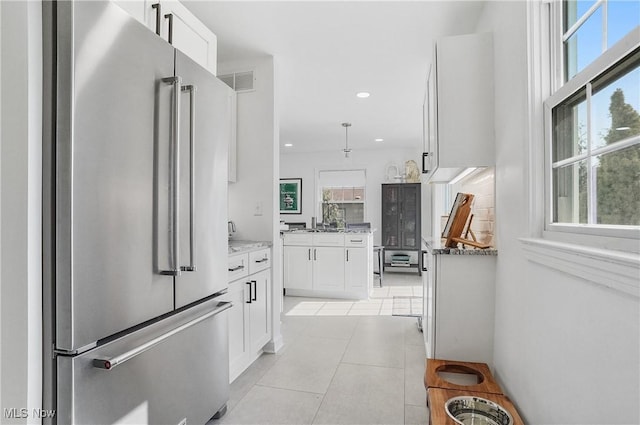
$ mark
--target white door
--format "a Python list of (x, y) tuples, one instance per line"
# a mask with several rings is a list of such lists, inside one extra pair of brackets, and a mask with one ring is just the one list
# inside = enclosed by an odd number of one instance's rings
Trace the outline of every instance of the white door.
[(271, 307), (270, 290), (270, 270), (265, 270), (248, 277), (252, 287), (250, 292), (251, 298), (251, 303), (249, 304), (250, 314), (250, 340), (251, 352), (255, 353), (263, 348), (266, 343), (270, 340), (271, 336), (270, 305)]
[(312, 254), (313, 248), (301, 246), (284, 246), (284, 288), (303, 289), (311, 290), (313, 277), (312, 270)]
[(368, 266), (367, 249), (363, 248), (345, 248), (345, 287), (347, 291), (352, 290), (356, 290), (361, 291), (367, 287), (368, 279)]
[(241, 370), (245, 362), (245, 357), (248, 353), (249, 345), (250, 344), (248, 331), (249, 321), (249, 305), (247, 302), (249, 299), (249, 287), (247, 279), (242, 279), (229, 284), (229, 289), (226, 295), (226, 299), (231, 302), (233, 306), (229, 311), (228, 321), (229, 329), (229, 362), (230, 378), (234, 380), (238, 370)]
[(320, 290), (344, 290), (345, 256), (345, 249), (341, 247), (313, 247), (313, 254), (314, 263), (313, 270), (313, 289)]

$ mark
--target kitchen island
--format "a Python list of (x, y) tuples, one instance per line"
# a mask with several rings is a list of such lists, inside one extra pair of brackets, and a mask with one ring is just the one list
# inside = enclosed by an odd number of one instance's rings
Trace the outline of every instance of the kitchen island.
[(327, 231), (302, 230), (283, 232), (284, 285), (285, 295), (353, 299), (368, 299), (373, 283), (373, 230)]

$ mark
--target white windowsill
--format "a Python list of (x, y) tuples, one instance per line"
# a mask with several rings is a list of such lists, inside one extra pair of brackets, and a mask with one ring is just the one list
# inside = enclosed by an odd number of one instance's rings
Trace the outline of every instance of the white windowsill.
[(594, 248), (537, 238), (520, 238), (526, 258), (531, 261), (615, 290), (640, 299), (640, 254)]

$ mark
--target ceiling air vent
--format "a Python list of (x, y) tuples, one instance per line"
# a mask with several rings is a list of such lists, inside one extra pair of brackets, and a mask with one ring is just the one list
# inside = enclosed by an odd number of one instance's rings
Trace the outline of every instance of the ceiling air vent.
[(246, 71), (223, 75), (220, 75), (217, 77), (237, 92), (243, 92), (250, 91), (254, 90), (254, 78), (253, 71)]

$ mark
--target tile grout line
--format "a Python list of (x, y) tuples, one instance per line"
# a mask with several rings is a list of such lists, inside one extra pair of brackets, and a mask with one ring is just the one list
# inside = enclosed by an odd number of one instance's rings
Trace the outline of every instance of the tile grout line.
[(310, 425), (314, 424), (314, 423), (326, 397), (326, 395), (330, 388), (334, 380), (338, 370), (340, 366), (343, 362), (344, 357), (352, 340), (361, 319), (360, 317), (357, 317), (357, 322), (351, 335), (347, 343), (340, 359), (338, 362), (332, 377), (327, 388), (313, 417)]

